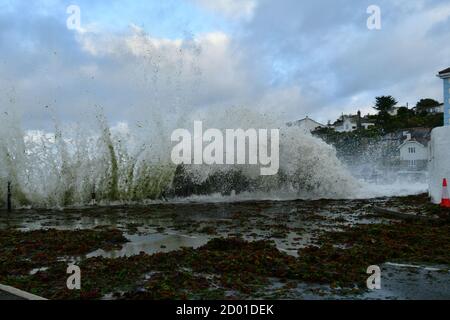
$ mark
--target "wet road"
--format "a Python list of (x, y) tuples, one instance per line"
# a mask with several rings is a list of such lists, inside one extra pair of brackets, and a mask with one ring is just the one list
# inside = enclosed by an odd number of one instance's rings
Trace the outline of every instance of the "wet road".
[[(141, 206), (96, 207), (80, 209), (52, 210), (21, 210), (9, 215), (0, 213), (0, 229), (15, 229), (24, 231), (46, 229), (70, 230), (115, 227), (122, 231), (129, 241), (120, 248), (111, 251), (97, 250), (82, 258), (102, 257), (113, 258), (138, 255), (142, 252), (149, 254), (174, 251), (184, 247), (198, 248), (213, 238), (221, 237), (226, 238), (237, 236), (252, 241), (268, 239), (274, 241), (278, 249), (293, 256), (297, 256), (299, 249), (312, 243), (322, 233), (357, 224), (381, 223), (383, 220), (375, 215), (374, 206), (402, 208), (404, 202), (393, 203), (395, 199), (384, 198), (367, 200), (263, 201), (232, 203), (169, 203)], [(296, 299), (379, 299), (383, 300), (450, 299), (450, 266), (412, 266), (387, 263), (381, 266), (382, 289), (355, 296), (334, 294), (329, 287), (300, 283), (287, 298)], [(0, 291), (0, 300), (13, 300), (13, 297)], [(410, 210), (410, 202), (404, 210)], [(279, 284), (275, 280), (274, 289)]]
[(17, 300), (25, 300), (25, 299), (15, 296), (6, 292), (0, 290), (0, 300), (10, 300), (8, 301)]

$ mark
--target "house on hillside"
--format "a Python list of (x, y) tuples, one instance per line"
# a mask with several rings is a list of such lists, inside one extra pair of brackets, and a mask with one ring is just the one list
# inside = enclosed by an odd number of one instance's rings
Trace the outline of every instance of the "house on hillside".
[(360, 113), (357, 114), (359, 115), (343, 115), (339, 120), (334, 123), (332, 127), (338, 132), (352, 132), (358, 129), (358, 127), (359, 127), (366, 130), (373, 126), (375, 126), (375, 124), (371, 122), (366, 118), (368, 117), (361, 117)]
[(399, 147), (400, 157), (400, 166), (403, 170), (412, 171), (423, 171), (427, 169), (428, 161), (428, 147), (418, 141), (411, 139), (412, 140), (407, 140)]
[(432, 114), (444, 113), (444, 105), (443, 103), (437, 106), (427, 108), (426, 111), (427, 113)]
[(392, 107), (391, 110), (388, 111), (389, 115), (393, 116), (397, 116), (399, 111), (401, 107)]
[(392, 163), (397, 163), (399, 172), (407, 173), (410, 172), (425, 172), (427, 168), (429, 159), (429, 154), (428, 145), (431, 138), (431, 128), (412, 128), (397, 131), (386, 135), (383, 138), (386, 160)]
[(293, 122), (286, 123), (288, 127), (294, 127), (292, 126), (298, 127), (300, 128), (306, 132), (311, 132), (319, 128), (324, 128), (327, 126), (307, 117), (306, 118)]
[(418, 111), (417, 107), (414, 107), (413, 110), (415, 113), (420, 113), (425, 112), (428, 114), (436, 114), (443, 113), (444, 111), (444, 104), (442, 103), (440, 104), (435, 106), (423, 107), (419, 110)]

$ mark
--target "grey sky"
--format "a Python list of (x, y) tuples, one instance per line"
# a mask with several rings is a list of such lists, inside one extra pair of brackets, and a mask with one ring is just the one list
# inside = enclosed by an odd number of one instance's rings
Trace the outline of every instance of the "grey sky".
[[(0, 108), (23, 110), (26, 127), (45, 128), (50, 124), (50, 108), (63, 121), (79, 121), (100, 105), (111, 122), (127, 121), (136, 122), (149, 117), (211, 112), (218, 108), (241, 106), (272, 114), (286, 121), (310, 115), (320, 121), (333, 120), (343, 112), (369, 111), (375, 95), (392, 94), (403, 104), (415, 104), (418, 99), (428, 97), (442, 100), (442, 86), (435, 72), (450, 66), (450, 3), (446, 1), (420, 0), (416, 1), (400, 0), (391, 1), (331, 0), (309, 1), (287, 0), (276, 1), (262, 0), (192, 0), (150, 1), (145, 5), (138, 1), (42, 1), (0, 0)], [(71, 4), (78, 4), (81, 10), (83, 33), (66, 29), (66, 7)], [(382, 30), (372, 32), (366, 28), (367, 7), (372, 4), (380, 5), (382, 16)]]

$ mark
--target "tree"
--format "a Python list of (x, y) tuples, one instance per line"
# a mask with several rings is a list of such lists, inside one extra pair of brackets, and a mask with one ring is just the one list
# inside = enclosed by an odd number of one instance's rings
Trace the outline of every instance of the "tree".
[(397, 115), (399, 118), (406, 119), (410, 116), (414, 115), (414, 112), (406, 107), (400, 107), (398, 110)]
[(392, 108), (396, 106), (398, 102), (397, 103), (396, 99), (391, 96), (379, 96), (381, 97), (376, 97), (376, 103), (374, 109), (375, 109), (381, 113), (387, 113), (392, 110)]
[(398, 103), (394, 97), (390, 96), (379, 96), (381, 97), (376, 97), (376, 101), (374, 109), (378, 110), (379, 112), (377, 116), (376, 124), (385, 131), (389, 131), (391, 128), (392, 117), (389, 113), (397, 104)]
[(439, 106), (440, 104), (439, 102), (433, 99), (427, 98), (425, 99), (421, 99), (416, 105), (416, 109), (418, 113), (422, 113), (427, 112), (428, 109), (430, 108)]

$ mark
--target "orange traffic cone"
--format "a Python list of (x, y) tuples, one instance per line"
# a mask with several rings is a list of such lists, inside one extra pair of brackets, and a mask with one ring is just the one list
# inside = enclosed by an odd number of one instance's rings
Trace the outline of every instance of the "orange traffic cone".
[(448, 191), (447, 186), (447, 179), (444, 178), (443, 181), (443, 187), (442, 196), (441, 207), (446, 208), (450, 208), (450, 200)]

